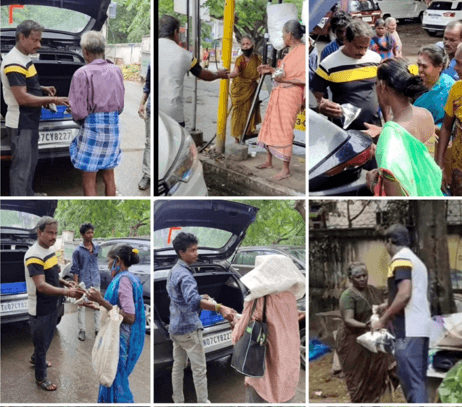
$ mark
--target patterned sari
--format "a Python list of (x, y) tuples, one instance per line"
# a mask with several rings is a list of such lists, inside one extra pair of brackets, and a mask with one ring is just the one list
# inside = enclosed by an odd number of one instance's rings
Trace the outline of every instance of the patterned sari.
[[(304, 87), (302, 86), (280, 83), (276, 83), (276, 87), (273, 89), (258, 139), (258, 145), (265, 148), (274, 156), (284, 161), (290, 161), (292, 154), (293, 140), (294, 136), (293, 132), (297, 116), (302, 106), (304, 94)], [(301, 43), (286, 55), (282, 62), (285, 73), (285, 79), (297, 79), (305, 82), (306, 61), (305, 44)]]
[(134, 403), (134, 399), (129, 387), (128, 377), (132, 372), (142, 352), (145, 339), (145, 329), (146, 323), (141, 281), (127, 270), (118, 274), (112, 281), (108, 287), (104, 298), (113, 305), (120, 305), (118, 298), (119, 285), (122, 277), (128, 277), (131, 282), (133, 290), (133, 297), (135, 305), (135, 322), (132, 326), (122, 323), (120, 331), (120, 337), (119, 360), (117, 373), (114, 381), (111, 387), (100, 386), (98, 399), (98, 403)]
[[(237, 139), (240, 139), (246, 123), (257, 86), (257, 81), (260, 76), (256, 68), (261, 64), (261, 57), (253, 53), (248, 64), (246, 64), (243, 54), (236, 59), (235, 65), (239, 67), (240, 75), (233, 79), (230, 90), (233, 108), (232, 119), (232, 136)], [(256, 125), (261, 123), (261, 119), (259, 106), (257, 106), (250, 122), (248, 132), (253, 134), (256, 130)]]

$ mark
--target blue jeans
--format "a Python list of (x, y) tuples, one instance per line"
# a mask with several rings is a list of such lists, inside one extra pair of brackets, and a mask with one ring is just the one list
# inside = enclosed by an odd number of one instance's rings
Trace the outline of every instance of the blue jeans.
[(408, 403), (427, 403), (427, 380), (426, 376), (428, 364), (429, 337), (407, 337), (396, 339), (396, 351), (395, 356), (397, 363), (397, 374), (405, 396)]

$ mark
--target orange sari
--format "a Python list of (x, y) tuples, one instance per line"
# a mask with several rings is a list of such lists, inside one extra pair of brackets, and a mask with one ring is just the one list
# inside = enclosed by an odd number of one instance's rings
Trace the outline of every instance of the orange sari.
[[(293, 132), (298, 114), (302, 106), (304, 94), (304, 87), (300, 86), (283, 83), (276, 83), (276, 87), (273, 89), (258, 139), (258, 145), (264, 147), (274, 156), (284, 161), (290, 161), (292, 154), (293, 140), (294, 136)], [(306, 61), (305, 44), (300, 44), (287, 54), (282, 61), (285, 74), (285, 79), (297, 79), (305, 82)]]

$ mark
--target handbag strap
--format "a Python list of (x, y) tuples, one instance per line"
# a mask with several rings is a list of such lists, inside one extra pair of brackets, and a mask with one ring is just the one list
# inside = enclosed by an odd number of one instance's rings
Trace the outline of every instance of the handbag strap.
[[(248, 325), (251, 321), (252, 316), (256, 308), (257, 303), (258, 299), (258, 298), (254, 300), (251, 312), (248, 323)], [(266, 323), (266, 296), (264, 296), (263, 314), (262, 321)]]

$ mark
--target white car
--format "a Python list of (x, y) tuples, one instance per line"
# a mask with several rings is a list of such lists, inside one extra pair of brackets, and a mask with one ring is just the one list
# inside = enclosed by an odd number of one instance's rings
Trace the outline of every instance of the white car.
[(424, 13), (427, 8), (426, 0), (377, 0), (379, 7), (383, 13), (383, 18), (392, 17), (396, 19), (417, 19), (422, 22)]
[(188, 131), (167, 115), (159, 111), (158, 114), (159, 121), (158, 156), (158, 168), (159, 172), (158, 191), (158, 195), (163, 196), (169, 195), (182, 196), (207, 196), (208, 193), (204, 178), (202, 165), (198, 158), (198, 152), (194, 142)]
[(440, 0), (436, 1), (433, 1), (424, 14), (422, 26), (430, 36), (434, 36), (440, 33), (444, 33), (447, 24), (452, 21), (461, 20), (462, 18), (462, 1), (457, 1)]

